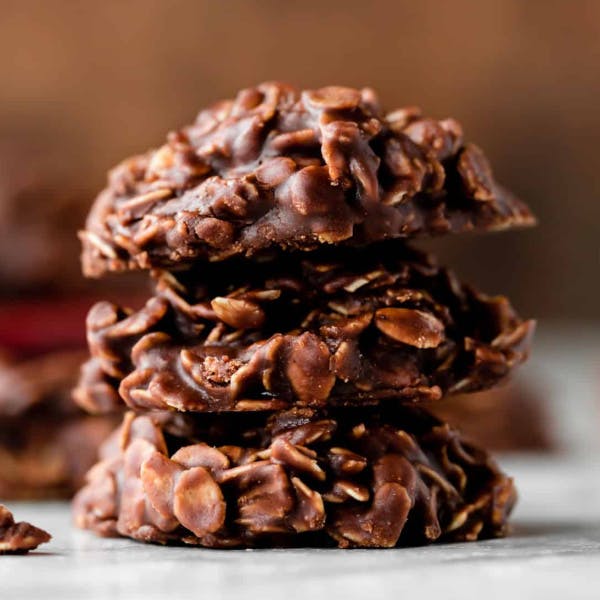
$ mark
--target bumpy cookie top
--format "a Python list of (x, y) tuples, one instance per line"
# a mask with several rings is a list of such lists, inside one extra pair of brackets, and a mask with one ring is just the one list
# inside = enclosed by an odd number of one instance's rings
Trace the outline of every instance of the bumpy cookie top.
[(170, 134), (162, 147), (126, 160), (110, 172), (107, 188), (98, 195), (82, 233), (84, 273), (94, 277), (108, 271), (171, 266), (199, 260), (221, 260), (236, 255), (249, 256), (270, 248), (309, 250), (324, 244), (364, 244), (387, 238), (477, 230), (494, 230), (535, 223), (527, 207), (496, 183), (487, 160), (479, 148), (464, 142), (461, 125), (453, 119), (437, 120), (423, 116), (418, 108), (403, 108), (386, 114), (372, 90), (335, 87), (301, 91), (280, 83), (266, 83), (240, 92), (234, 100), (223, 101), (200, 113), (193, 124)]

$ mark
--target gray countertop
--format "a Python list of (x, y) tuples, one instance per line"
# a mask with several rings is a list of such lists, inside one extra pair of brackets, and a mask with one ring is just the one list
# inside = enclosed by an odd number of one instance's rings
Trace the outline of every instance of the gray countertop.
[(17, 520), (29, 520), (53, 533), (53, 541), (28, 556), (0, 556), (0, 598), (14, 600), (47, 598), (89, 600), (112, 598), (208, 598), (212, 599), (292, 598), (399, 598), (408, 594), (417, 598), (471, 599), (553, 598), (600, 598), (600, 462), (583, 455), (564, 458), (511, 457), (500, 460), (507, 471), (515, 476), (522, 497), (513, 518), (514, 533), (506, 539), (472, 543), (389, 550), (281, 550), (219, 551), (194, 548), (148, 546), (127, 540), (102, 539), (72, 528), (67, 503), (10, 503)]

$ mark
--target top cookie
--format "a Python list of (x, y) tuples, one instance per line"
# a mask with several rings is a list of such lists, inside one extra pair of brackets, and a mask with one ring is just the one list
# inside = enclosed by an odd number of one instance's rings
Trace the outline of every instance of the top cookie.
[(487, 231), (534, 224), (535, 219), (526, 206), (495, 182), (489, 164), (479, 147), (464, 142), (461, 125), (453, 119), (437, 120), (423, 116), (418, 108), (406, 108), (384, 113), (373, 90), (335, 87), (301, 91), (280, 83), (267, 83), (240, 92), (234, 100), (223, 101), (199, 113), (195, 123), (169, 135), (162, 147), (126, 160), (110, 172), (108, 186), (98, 195), (82, 233), (84, 274), (95, 277), (109, 271), (172, 266), (197, 260), (221, 260), (236, 255), (251, 255), (272, 248), (310, 250), (325, 244), (365, 244), (382, 239), (473, 230)]

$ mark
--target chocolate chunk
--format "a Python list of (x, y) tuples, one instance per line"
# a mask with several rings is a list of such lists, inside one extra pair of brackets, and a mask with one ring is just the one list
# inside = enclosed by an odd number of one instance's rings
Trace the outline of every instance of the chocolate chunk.
[(52, 537), (47, 532), (28, 523), (24, 522), (15, 523), (12, 513), (3, 505), (0, 503), (0, 554), (23, 554), (35, 549), (41, 544), (49, 542)]
[(159, 413), (142, 416), (127, 413), (120, 432), (120, 446), (112, 444), (101, 461), (88, 473), (88, 483), (77, 495), (74, 506), (76, 524), (102, 535), (119, 535), (154, 543), (181, 543), (219, 548), (253, 546), (311, 545), (349, 547), (394, 547), (446, 541), (466, 541), (505, 535), (507, 518), (517, 497), (511, 479), (507, 478), (485, 452), (465, 441), (457, 432), (422, 410), (387, 404), (387, 408), (333, 409), (322, 411), (297, 409), (269, 416), (262, 413), (194, 416)]
[(295, 405), (322, 406), (329, 404), (376, 403), (379, 399), (434, 400), (447, 393), (476, 391), (494, 386), (526, 358), (534, 322), (520, 320), (504, 297), (488, 297), (457, 281), (451, 272), (437, 266), (432, 258), (392, 241), (361, 250), (337, 249), (309, 254), (289, 255), (260, 262), (233, 261), (175, 273), (155, 272), (156, 291), (145, 307), (135, 313), (104, 302), (95, 306), (88, 317), (88, 339), (92, 355), (74, 395), (86, 409), (101, 413), (118, 408), (121, 396), (133, 409), (175, 409), (185, 411), (226, 411), (278, 410)]
[(418, 109), (400, 109), (387, 114), (383, 112), (373, 91), (334, 87), (302, 92), (281, 83), (267, 83), (240, 92), (235, 100), (221, 102), (201, 112), (194, 123), (169, 136), (163, 147), (126, 160), (110, 172), (107, 188), (98, 196), (82, 232), (84, 273), (93, 277), (105, 272), (154, 267), (171, 267), (195, 260), (221, 260), (232, 256), (253, 255), (270, 248), (309, 250), (329, 244), (364, 244), (388, 238), (478, 230), (495, 230), (534, 224), (534, 218), (526, 206), (497, 184), (485, 156), (476, 146), (464, 142), (461, 126), (453, 119), (437, 120), (423, 116)]
[(59, 352), (17, 363), (6, 362), (0, 366), (0, 498), (27, 499), (70, 497), (82, 485), (85, 473), (97, 458), (97, 449), (117, 424), (115, 418), (110, 416), (92, 417), (84, 414), (71, 398), (71, 389), (75, 382), (84, 353), (75, 352)]

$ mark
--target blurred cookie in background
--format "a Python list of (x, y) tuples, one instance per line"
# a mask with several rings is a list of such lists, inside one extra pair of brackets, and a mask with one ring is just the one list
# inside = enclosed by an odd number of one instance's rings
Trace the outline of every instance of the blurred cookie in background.
[[(93, 296), (96, 283), (81, 277), (80, 258), (81, 247), (76, 233), (83, 225), (89, 204), (94, 195), (93, 182), (89, 182), (88, 169), (81, 166), (88, 152), (81, 147), (76, 165), (72, 157), (79, 147), (77, 140), (72, 140), (45, 123), (41, 124), (32, 117), (34, 124), (25, 129), (9, 129), (0, 119), (0, 303), (8, 300), (70, 298), (83, 292)], [(124, 290), (130, 292), (136, 277), (108, 279), (108, 288), (118, 294)], [(103, 285), (103, 297), (107, 294)]]
[(507, 452), (549, 452), (559, 450), (559, 445), (554, 437), (551, 414), (542, 394), (534, 387), (518, 381), (496, 388), (477, 393), (451, 396), (429, 405), (428, 409), (439, 418), (458, 428), (466, 437), (494, 451)]
[[(70, 134), (38, 116), (26, 114), (7, 124), (6, 114), (0, 117), (0, 356), (4, 352), (13, 359), (33, 357), (52, 351), (85, 347), (85, 332), (82, 323), (89, 309), (97, 300), (96, 283), (81, 277), (80, 260), (80, 244), (76, 233), (82, 226), (93, 193), (86, 187), (88, 178), (80, 166), (88, 154)], [(135, 304), (135, 297), (145, 290), (146, 284), (141, 287), (135, 277), (109, 279), (102, 289), (102, 298), (108, 293), (115, 299)], [(79, 163), (73, 166), (73, 156), (78, 151)]]
[(12, 362), (4, 355), (0, 361), (0, 499), (31, 499), (69, 497), (81, 486), (86, 471), (96, 461), (97, 449), (115, 427), (117, 422), (114, 418), (88, 416), (71, 401), (71, 389), (78, 374), (79, 366), (85, 357), (80, 351), (50, 353), (27, 361)]
[(34, 140), (18, 140), (0, 132), (0, 298), (36, 293), (47, 293), (61, 289), (82, 287), (79, 272), (79, 251), (76, 233), (82, 222), (87, 195), (84, 190), (79, 188), (73, 175), (67, 172), (60, 164), (60, 158), (50, 145)]
[[(71, 401), (71, 391), (84, 358), (85, 334), (82, 323), (86, 313), (95, 300), (93, 282), (85, 281), (80, 275), (78, 230), (81, 226), (90, 194), (80, 182), (86, 180), (69, 166), (72, 162), (62, 149), (72, 141), (67, 136), (32, 118), (28, 127), (8, 128), (0, 125), (0, 498), (11, 499), (57, 498), (71, 496), (82, 483), (85, 472), (95, 462), (97, 448), (115, 426), (113, 419), (87, 416)], [(117, 295), (129, 284), (125, 281), (110, 289)]]

